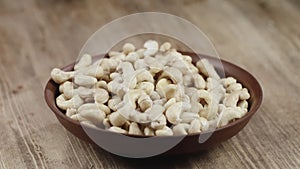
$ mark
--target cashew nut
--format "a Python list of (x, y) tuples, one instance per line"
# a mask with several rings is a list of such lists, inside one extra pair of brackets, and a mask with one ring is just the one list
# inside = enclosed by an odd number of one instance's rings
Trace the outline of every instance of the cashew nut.
[(123, 53), (126, 54), (127, 54), (131, 52), (135, 51), (135, 46), (133, 44), (129, 43), (125, 43), (123, 47)]
[(118, 112), (115, 112), (111, 113), (108, 117), (108, 118), (113, 126), (117, 126), (119, 127), (123, 125), (124, 125), (127, 120), (125, 117)]
[(68, 108), (72, 108), (76, 109), (84, 103), (84, 102), (80, 96), (76, 95), (71, 98), (72, 99), (67, 100), (63, 94), (59, 95), (56, 99), (56, 102), (58, 107), (64, 110), (67, 110)]
[(196, 65), (197, 67), (202, 74), (208, 77), (211, 77), (216, 79), (220, 79), (219, 75), (218, 74), (213, 66), (214, 65), (211, 65), (207, 59), (202, 59), (200, 60), (196, 63)]
[(75, 70), (82, 69), (82, 68), (90, 66), (92, 63), (92, 56), (88, 54), (84, 54), (80, 59), (78, 62), (78, 63), (75, 64), (74, 69)]
[(51, 77), (54, 82), (58, 84), (60, 84), (64, 82), (73, 78), (74, 76), (74, 72), (66, 72), (57, 68), (54, 68), (51, 72)]
[(172, 136), (173, 134), (173, 133), (172, 129), (166, 126), (165, 126), (161, 129), (159, 129), (155, 131), (156, 136)]
[(78, 74), (80, 75), (75, 75), (74, 79), (74, 83), (80, 86), (82, 86), (89, 87), (94, 85), (97, 81), (98, 80), (94, 77), (83, 75)]
[(145, 42), (144, 45), (144, 46), (146, 49), (143, 54), (145, 55), (143, 56), (151, 56), (155, 54), (158, 50), (158, 46), (159, 47), (157, 42), (153, 40), (149, 40)]
[(88, 104), (84, 104), (78, 108), (78, 113), (74, 115), (71, 116), (71, 118), (80, 122), (82, 121), (86, 121), (90, 122), (95, 125), (98, 126), (103, 124), (103, 121), (106, 115), (105, 114), (105, 113), (98, 108), (97, 104), (93, 103), (86, 103)]
[(188, 131), (189, 134), (198, 133), (201, 131), (202, 124), (199, 119), (194, 119), (191, 123), (189, 128)]
[(174, 135), (186, 135), (188, 134), (187, 130), (188, 131), (190, 127), (190, 125), (186, 123), (182, 123), (178, 124), (173, 127), (173, 131)]
[(149, 127), (145, 127), (144, 130), (144, 135), (147, 136), (154, 136), (155, 135), (154, 131), (150, 128)]
[(129, 129), (128, 134), (139, 135), (143, 135), (143, 133), (140, 129), (137, 123), (136, 122), (132, 122), (129, 127)]
[(166, 42), (161, 45), (159, 50), (162, 52), (166, 52), (167, 51), (171, 48), (171, 44), (168, 42)]
[[(151, 82), (141, 82), (136, 85), (136, 89), (139, 89), (145, 91), (148, 95), (152, 96), (155, 95), (155, 93), (157, 94), (156, 92), (154, 93), (153, 93), (154, 91), (154, 84)], [(155, 100), (154, 98), (153, 100)]]
[(121, 128), (116, 126), (113, 126), (111, 127), (107, 130), (114, 132), (122, 134), (126, 134), (129, 133), (125, 130)]
[(94, 100), (98, 103), (102, 103), (103, 104), (107, 102), (109, 98), (109, 94), (108, 94), (107, 90), (100, 88), (99, 88), (95, 90)]

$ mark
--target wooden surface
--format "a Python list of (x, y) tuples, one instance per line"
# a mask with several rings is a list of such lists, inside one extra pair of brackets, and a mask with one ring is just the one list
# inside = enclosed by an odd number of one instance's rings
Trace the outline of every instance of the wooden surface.
[[(0, 168), (4, 169), (13, 168), (106, 168), (211, 168), (300, 168), (300, 136), (299, 131), (300, 111), (300, 103), (299, 99), (300, 91), (300, 0), (251, 0), (247, 1), (235, 0), (209, 0), (163, 1), (115, 0), (109, 1), (89, 0), (26, 0), (22, 1), (12, 0), (0, 0)], [(258, 78), (264, 90), (264, 99), (262, 107), (245, 128), (235, 137), (210, 150), (198, 154), (168, 158), (133, 160), (114, 156), (100, 149), (96, 149), (74, 137), (63, 128), (45, 104), (43, 97), (43, 88), (49, 77), (50, 70), (54, 67), (59, 67), (67, 64), (75, 60), (80, 48), (92, 33), (109, 21), (128, 14), (146, 11), (157, 11), (171, 13), (187, 19), (201, 28), (212, 40), (219, 52), (221, 57), (239, 65), (249, 71)]]

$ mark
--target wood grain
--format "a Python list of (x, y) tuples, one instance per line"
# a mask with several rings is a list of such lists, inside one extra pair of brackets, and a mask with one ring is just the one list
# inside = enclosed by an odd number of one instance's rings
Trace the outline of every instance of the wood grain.
[[(0, 133), (0, 169), (17, 168), (119, 168), (258, 168), (300, 168), (300, 136), (299, 132), (300, 88), (300, 3), (296, 0), (251, 0), (247, 1), (231, 0), (220, 1), (214, 0), (159, 1), (119, 0), (106, 1), (88, 0), (0, 0)], [(263, 105), (243, 131), (233, 138), (210, 150), (197, 154), (169, 158), (129, 159), (117, 157), (77, 139), (62, 127), (47, 107), (43, 99), (43, 88), (53, 67), (59, 67), (67, 64), (75, 60), (80, 48), (92, 33), (109, 21), (128, 14), (146, 11), (155, 11), (171, 13), (189, 20), (209, 35), (218, 50), (221, 57), (243, 67), (257, 77), (263, 87), (265, 96)]]

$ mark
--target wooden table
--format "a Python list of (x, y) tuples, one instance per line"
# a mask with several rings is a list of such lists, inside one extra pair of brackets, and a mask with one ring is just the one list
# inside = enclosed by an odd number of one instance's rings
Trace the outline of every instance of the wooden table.
[[(95, 0), (86, 1), (80, 0), (26, 0), (22, 1), (12, 0), (0, 0), (0, 130), (0, 169), (17, 168), (142, 168), (289, 168), (300, 168), (300, 136), (299, 131), (300, 111), (300, 103), (299, 99), (300, 91), (300, 4), (298, 0), (252, 0), (248, 1), (232, 0), (221, 1), (217, 0), (155, 1), (124, 0), (101, 1)], [(90, 145), (76, 138), (62, 127), (46, 105), (43, 98), (43, 88), (49, 77), (50, 70), (54, 67), (59, 67), (67, 64), (75, 60), (80, 48), (91, 34), (109, 21), (128, 14), (147, 11), (157, 11), (170, 13), (187, 19), (201, 28), (211, 39), (217, 48), (221, 57), (241, 66), (256, 76), (264, 89), (264, 101), (262, 107), (245, 128), (236, 136), (210, 150), (197, 154), (169, 158), (139, 159), (127, 159), (114, 156), (100, 149), (95, 149)]]

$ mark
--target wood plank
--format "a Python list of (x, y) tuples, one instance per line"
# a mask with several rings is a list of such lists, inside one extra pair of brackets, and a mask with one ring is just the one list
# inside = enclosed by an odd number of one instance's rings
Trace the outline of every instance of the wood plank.
[[(272, 168), (297, 168), (300, 164), (299, 105), (300, 61), (300, 5), (298, 0), (252, 0), (248, 1), (228, 0), (224, 1), (212, 0), (162, 1), (116, 0), (105, 2), (95, 0), (87, 1), (66, 0), (62, 1), (52, 0), (48, 1), (44, 0), (38, 1), (30, 0), (22, 1), (0, 0), (0, 7), (0, 138), (1, 142), (0, 151), (0, 167), (4, 169), (9, 168), (145, 168)], [(127, 159), (112, 155), (99, 148), (95, 148), (73, 136), (62, 127), (48, 108), (43, 99), (43, 88), (49, 77), (49, 73), (52, 68), (65, 65), (75, 60), (81, 47), (89, 36), (101, 26), (114, 19), (128, 14), (145, 11), (158, 11), (170, 13), (188, 19), (205, 32), (215, 45), (221, 57), (239, 65), (248, 70), (258, 78), (264, 89), (265, 98), (261, 109), (238, 135), (210, 150), (197, 154), (165, 158), (135, 159)]]

